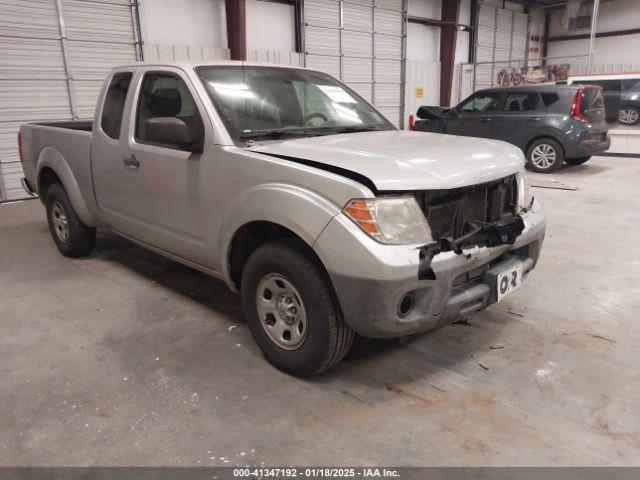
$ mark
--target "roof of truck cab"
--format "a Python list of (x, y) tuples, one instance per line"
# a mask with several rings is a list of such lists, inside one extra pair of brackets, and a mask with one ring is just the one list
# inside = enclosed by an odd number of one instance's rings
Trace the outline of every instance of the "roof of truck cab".
[(165, 68), (164, 67), (178, 68), (184, 70), (188, 70), (199, 67), (228, 66), (266, 67), (275, 68), (297, 69), (306, 70), (314, 70), (303, 67), (275, 64), (271, 63), (255, 62), (232, 60), (216, 60), (214, 61), (199, 61), (195, 62), (191, 61), (176, 61), (172, 62), (160, 61), (151, 61), (139, 62), (128, 64), (119, 65), (113, 69), (132, 68), (155, 67)]

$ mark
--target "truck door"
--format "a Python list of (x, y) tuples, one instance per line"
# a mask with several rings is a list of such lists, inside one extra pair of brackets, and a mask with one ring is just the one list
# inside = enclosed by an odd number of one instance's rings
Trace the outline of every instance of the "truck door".
[(501, 111), (495, 113), (491, 126), (490, 138), (506, 141), (524, 149), (528, 142), (538, 134), (542, 123), (545, 112), (545, 107), (538, 92), (512, 92), (507, 94)]
[(160, 71), (147, 69), (139, 71), (133, 83), (137, 88), (129, 96), (126, 110), (129, 114), (120, 139), (115, 140), (102, 133), (96, 139), (93, 153), (94, 181), (97, 200), (107, 224), (114, 230), (134, 239), (192, 261), (206, 265), (205, 242), (208, 185), (205, 170), (212, 168), (210, 162), (204, 161), (211, 147), (212, 128), (201, 113), (204, 109), (188, 78), (178, 69), (164, 69)]
[(446, 129), (446, 133), (466, 136), (490, 138), (491, 123), (495, 114), (499, 108), (503, 94), (500, 92), (481, 92), (476, 93), (456, 107), (455, 113), (451, 118), (447, 119)]

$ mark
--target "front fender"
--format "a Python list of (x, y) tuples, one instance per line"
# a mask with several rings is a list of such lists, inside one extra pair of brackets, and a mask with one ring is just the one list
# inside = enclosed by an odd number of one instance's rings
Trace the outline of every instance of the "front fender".
[(61, 181), (78, 216), (86, 225), (93, 226), (97, 226), (98, 222), (89, 207), (81, 192), (80, 186), (69, 165), (62, 154), (53, 147), (44, 147), (39, 154), (37, 164), (37, 175), (38, 185), (40, 185), (40, 176), (42, 171), (45, 167), (49, 167), (54, 171)]
[(219, 264), (226, 280), (229, 285), (233, 285), (230, 275), (228, 259), (232, 240), (237, 231), (243, 226), (251, 222), (260, 221), (270, 222), (291, 230), (311, 247), (319, 235), (328, 223), (340, 212), (342, 207), (336, 204), (314, 192), (295, 185), (275, 183), (269, 183), (251, 187), (240, 194), (233, 202), (225, 214), (220, 231), (220, 255)]

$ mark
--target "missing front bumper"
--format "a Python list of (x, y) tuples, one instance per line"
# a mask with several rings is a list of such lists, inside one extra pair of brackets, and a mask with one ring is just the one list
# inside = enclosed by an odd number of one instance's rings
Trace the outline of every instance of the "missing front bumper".
[(449, 237), (442, 238), (437, 242), (431, 243), (422, 247), (419, 252), (420, 263), (417, 277), (421, 280), (435, 280), (435, 274), (431, 266), (432, 261), (435, 255), (444, 252), (452, 251), (459, 255), (463, 254), (463, 249), (474, 247), (495, 247), (503, 245), (513, 245), (518, 237), (525, 229), (525, 225), (521, 216), (507, 213), (500, 217), (497, 221), (478, 226), (472, 231), (456, 239)]

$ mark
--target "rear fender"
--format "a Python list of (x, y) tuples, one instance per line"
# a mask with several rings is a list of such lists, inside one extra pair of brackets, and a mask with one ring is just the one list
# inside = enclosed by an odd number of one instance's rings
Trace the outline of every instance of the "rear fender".
[[(54, 147), (44, 147), (38, 156), (37, 169), (38, 186), (40, 183), (41, 173), (45, 167), (52, 169), (61, 181), (78, 216), (87, 226), (97, 226), (99, 222), (91, 212), (86, 201), (82, 195), (78, 182), (66, 160)], [(91, 182), (91, 179), (84, 180)]]

